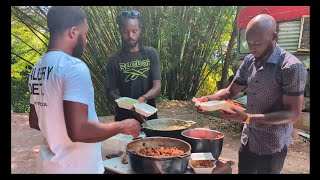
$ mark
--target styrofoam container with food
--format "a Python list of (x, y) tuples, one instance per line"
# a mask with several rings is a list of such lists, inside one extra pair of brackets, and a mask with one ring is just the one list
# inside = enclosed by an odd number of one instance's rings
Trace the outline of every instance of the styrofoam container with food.
[(228, 112), (234, 112), (231, 109), (231, 107), (233, 107), (241, 111), (244, 111), (245, 109), (239, 105), (235, 105), (237, 104), (229, 100), (227, 101), (222, 101), (214, 100), (212, 101), (202, 102), (199, 104), (202, 109), (206, 111), (213, 111), (220, 110), (224, 110)]
[(189, 165), (193, 170), (196, 174), (211, 174), (213, 170), (216, 166), (216, 161), (214, 157), (213, 157), (211, 153), (192, 153), (190, 157), (189, 164)]
[(234, 111), (231, 110), (231, 106), (232, 107), (238, 110), (243, 111), (246, 109), (241, 106), (241, 105), (230, 100), (228, 100), (223, 102), (225, 102), (225, 104), (222, 110), (229, 112), (233, 113), (232, 112)]
[(223, 109), (226, 103), (227, 102), (223, 101), (213, 100), (215, 101), (211, 101), (203, 102), (199, 103), (200, 106), (203, 110), (208, 111), (213, 111)]
[(158, 111), (158, 109), (148, 104), (144, 103), (137, 103), (135, 104), (134, 105), (135, 111), (140, 114), (146, 117), (148, 117), (152, 115)]
[(120, 108), (127, 109), (129, 110), (133, 108), (134, 106), (134, 104), (138, 103), (138, 100), (132, 98), (126, 97), (122, 97), (120, 98), (119, 98), (115, 100)]

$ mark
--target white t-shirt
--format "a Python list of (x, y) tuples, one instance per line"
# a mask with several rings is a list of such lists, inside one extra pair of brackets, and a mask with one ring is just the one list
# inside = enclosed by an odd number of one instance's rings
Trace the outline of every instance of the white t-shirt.
[[(82, 103), (88, 105), (88, 117), (89, 121), (99, 122), (95, 111), (94, 100), (94, 91), (89, 70), (85, 63), (79, 59), (71, 56), (61, 51), (51, 51), (41, 56), (31, 72), (29, 79), (30, 103), (34, 105), (37, 113), (40, 129), (48, 144), (40, 148), (41, 162), (41, 173), (104, 173), (101, 150), (101, 142), (97, 143), (88, 143), (72, 142), (67, 134), (63, 106), (63, 100)], [(82, 132), (86, 134), (91, 132)]]

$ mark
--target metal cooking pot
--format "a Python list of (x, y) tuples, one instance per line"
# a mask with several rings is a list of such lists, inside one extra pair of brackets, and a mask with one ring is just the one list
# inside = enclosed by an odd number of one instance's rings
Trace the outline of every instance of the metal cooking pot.
[[(182, 140), (174, 138), (164, 137), (147, 137), (147, 138), (135, 140), (127, 144), (126, 149), (127, 154), (128, 162), (133, 170), (138, 173), (153, 174), (177, 174), (185, 172), (187, 170), (188, 162), (188, 158), (191, 154), (191, 148), (190, 144)], [(179, 156), (170, 156), (166, 157), (152, 156), (143, 156), (136, 153), (141, 149), (147, 147), (163, 147), (168, 148), (175, 147), (185, 152), (184, 154)]]
[[(142, 130), (146, 135), (148, 137), (160, 136), (163, 137), (169, 137), (181, 139), (183, 138), (181, 134), (181, 132), (192, 127), (190, 126), (194, 124), (197, 122), (191, 121), (187, 121), (178, 119), (166, 118), (160, 118), (162, 119), (158, 119), (148, 120), (148, 124), (144, 123), (142, 125)], [(175, 129), (167, 129), (174, 126), (177, 127), (177, 126), (181, 126), (179, 128)]]
[[(190, 144), (192, 148), (192, 153), (205, 152), (211, 152), (213, 156), (217, 161), (222, 151), (224, 135), (220, 132), (219, 131), (201, 128), (194, 128), (196, 129), (192, 129), (186, 130), (181, 133), (183, 137), (183, 141), (184, 140)], [(219, 138), (215, 138), (216, 134), (217, 136), (218, 134), (222, 136)]]

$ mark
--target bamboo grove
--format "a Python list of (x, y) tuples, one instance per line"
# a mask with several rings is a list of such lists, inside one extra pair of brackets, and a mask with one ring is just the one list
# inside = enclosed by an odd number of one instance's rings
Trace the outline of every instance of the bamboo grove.
[[(228, 6), (149, 6), (84, 6), (82, 10), (86, 11), (89, 30), (87, 37), (87, 46), (82, 59), (89, 67), (95, 91), (95, 102), (97, 115), (109, 115), (113, 113), (112, 108), (106, 98), (105, 85), (106, 63), (110, 55), (121, 47), (121, 39), (115, 19), (121, 11), (135, 9), (141, 12), (143, 19), (143, 44), (155, 47), (159, 54), (161, 63), (162, 85), (161, 97), (168, 99), (189, 100), (194, 96), (204, 93), (212, 93), (218, 90), (219, 82), (224, 82), (232, 73), (230, 68), (235, 58), (236, 39), (235, 22), (240, 7)], [(29, 105), (28, 96), (27, 78), (33, 65), (45, 50), (49, 37), (46, 21), (46, 15), (47, 7), (39, 6), (11, 6), (11, 49), (12, 103), (14, 107), (22, 104)], [(25, 112), (28, 108), (22, 108)]]

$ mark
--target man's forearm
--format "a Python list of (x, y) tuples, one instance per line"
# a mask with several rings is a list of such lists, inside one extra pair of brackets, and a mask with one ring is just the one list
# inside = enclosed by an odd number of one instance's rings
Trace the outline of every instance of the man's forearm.
[(154, 98), (160, 94), (160, 90), (156, 88), (151, 88), (153, 89), (150, 89), (147, 93), (143, 95), (146, 99), (146, 101), (147, 101)]
[(142, 95), (145, 99), (147, 101), (154, 98), (160, 94), (161, 90), (161, 80), (153, 80), (153, 86), (146, 94)]
[(224, 89), (219, 90), (217, 93), (216, 93), (212, 95), (206, 96), (207, 97), (209, 101), (214, 100), (221, 100), (232, 99), (233, 97), (232, 93), (226, 88)]
[(277, 111), (279, 112), (275, 112), (264, 114), (249, 114), (250, 116), (250, 122), (252, 122), (260, 124), (275, 125), (283, 124), (294, 123), (297, 121), (300, 116), (300, 114), (298, 115), (293, 112), (289, 111)]
[(34, 123), (29, 125), (31, 126), (30, 127), (37, 130), (41, 131), (39, 125)]
[(29, 124), (31, 128), (41, 131), (39, 126), (38, 119), (35, 108), (36, 107), (32, 104), (30, 104), (29, 120)]
[(241, 91), (245, 88), (245, 86), (236, 84), (237, 83), (232, 82), (228, 87), (220, 90), (216, 93), (212, 95), (208, 96), (205, 96), (209, 99), (207, 100), (223, 100), (232, 99), (236, 97), (239, 93)]
[[(120, 126), (119, 122), (109, 123), (99, 123), (88, 121), (88, 122), (82, 125), (74, 140), (78, 142), (91, 143), (100, 142), (104, 140), (120, 133)], [(89, 133), (82, 133), (84, 132), (91, 132)]]

